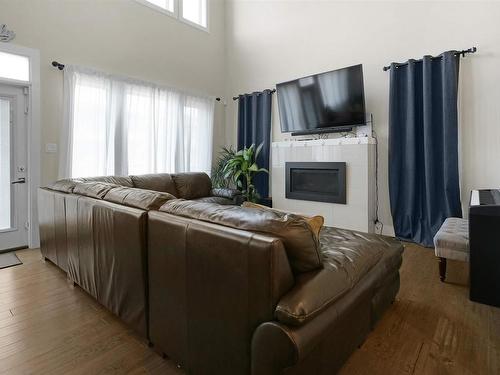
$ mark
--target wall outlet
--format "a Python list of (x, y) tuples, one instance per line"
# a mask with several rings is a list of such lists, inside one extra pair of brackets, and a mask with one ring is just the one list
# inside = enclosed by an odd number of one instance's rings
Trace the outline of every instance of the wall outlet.
[(383, 229), (383, 225), (380, 221), (376, 221), (375, 224), (375, 233), (378, 234), (382, 234)]
[(46, 153), (57, 153), (57, 144), (53, 143), (48, 143), (45, 145), (45, 149)]

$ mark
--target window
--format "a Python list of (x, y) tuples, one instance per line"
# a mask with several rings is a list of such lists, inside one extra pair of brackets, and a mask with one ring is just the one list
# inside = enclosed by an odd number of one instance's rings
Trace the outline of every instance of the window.
[(4, 52), (0, 52), (0, 77), (10, 79), (21, 81), (30, 81), (30, 70), (29, 59), (28, 57)]
[(149, 2), (161, 8), (173, 13), (174, 11), (174, 0), (146, 0)]
[(182, 17), (184, 20), (199, 26), (203, 28), (207, 28), (207, 0), (181, 0), (182, 6)]
[(151, 8), (176, 18), (197, 28), (204, 30), (208, 30), (208, 0), (135, 0), (138, 2)]
[(104, 175), (120, 175), (158, 173), (193, 172), (198, 171), (209, 173), (211, 169), (214, 105), (214, 98), (187, 94), (171, 88), (161, 88), (151, 84), (123, 78), (110, 76), (73, 67), (68, 65), (65, 69), (65, 123), (68, 127), (62, 135), (67, 144), (60, 148), (68, 153), (61, 152), (61, 178), (70, 177), (86, 177)]
[(140, 3), (158, 11), (169, 14), (170, 15), (175, 16), (175, 8), (174, 1), (176, 0), (135, 0)]

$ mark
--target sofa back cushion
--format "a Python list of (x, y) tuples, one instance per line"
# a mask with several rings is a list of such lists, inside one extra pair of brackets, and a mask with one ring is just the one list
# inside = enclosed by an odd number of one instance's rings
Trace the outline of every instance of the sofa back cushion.
[(175, 199), (167, 202), (161, 207), (160, 211), (222, 225), (234, 228), (272, 235), (279, 238), (284, 244), (291, 267), (297, 273), (305, 272), (317, 269), (323, 265), (320, 253), (319, 242), (305, 219), (299, 216), (283, 212), (235, 206), (225, 206), (212, 203)]
[(81, 183), (84, 181), (81, 179), (62, 179), (57, 181), (56, 181), (47, 186), (48, 189), (61, 192), (68, 193), (73, 193), (74, 187), (75, 189), (76, 184)]
[(200, 172), (191, 172), (189, 173), (180, 173), (171, 175), (175, 185), (178, 194), (177, 197), (185, 199), (194, 199), (209, 196), (211, 195), (211, 191), (212, 185), (210, 178), (206, 173)]
[(119, 186), (133, 187), (132, 179), (130, 177), (114, 176), (102, 176), (98, 177), (74, 178), (62, 179), (57, 181), (47, 186), (48, 189), (66, 193), (73, 193), (76, 185), (82, 183), (93, 183), (98, 182), (116, 185)]
[(134, 175), (130, 176), (131, 179), (135, 188), (150, 190), (155, 191), (168, 193), (174, 196), (177, 196), (177, 191), (173, 180), (170, 174), (166, 173), (161, 173), (157, 174)]
[(133, 187), (133, 183), (130, 177), (126, 176), (101, 176), (97, 177), (87, 177), (79, 179), (85, 182), (100, 182), (112, 184), (120, 186), (131, 187)]
[[(320, 232), (324, 224), (324, 217), (320, 215), (316, 215), (312, 216), (298, 213), (292, 213), (303, 218), (307, 222), (318, 241), (320, 237)], [(269, 210), (283, 213), (287, 213), (287, 211), (272, 208), (259, 204), (247, 201), (246, 201), (241, 204), (242, 207), (259, 209), (264, 210)], [(293, 212), (288, 212), (291, 213)]]
[(80, 183), (76, 183), (72, 193), (76, 194), (98, 199), (103, 199), (108, 192), (113, 189), (120, 186), (114, 184), (103, 182), (82, 182)]
[(135, 188), (121, 187), (116, 187), (116, 188), (109, 190), (104, 197), (104, 200), (128, 206), (145, 210), (156, 210), (169, 200), (176, 199), (172, 194), (156, 191)]

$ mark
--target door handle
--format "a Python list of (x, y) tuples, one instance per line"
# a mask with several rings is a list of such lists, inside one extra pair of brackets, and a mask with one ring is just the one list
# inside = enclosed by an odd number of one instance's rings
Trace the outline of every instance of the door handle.
[(17, 180), (10, 183), (13, 184), (23, 184), (27, 181), (26, 180), (25, 178), (20, 178)]

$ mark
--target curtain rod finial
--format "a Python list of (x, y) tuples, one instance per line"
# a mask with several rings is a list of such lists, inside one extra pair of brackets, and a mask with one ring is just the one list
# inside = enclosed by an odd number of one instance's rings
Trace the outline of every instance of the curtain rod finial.
[(56, 61), (52, 61), (52, 66), (58, 68), (59, 70), (63, 70), (65, 66), (64, 64), (61, 64)]

